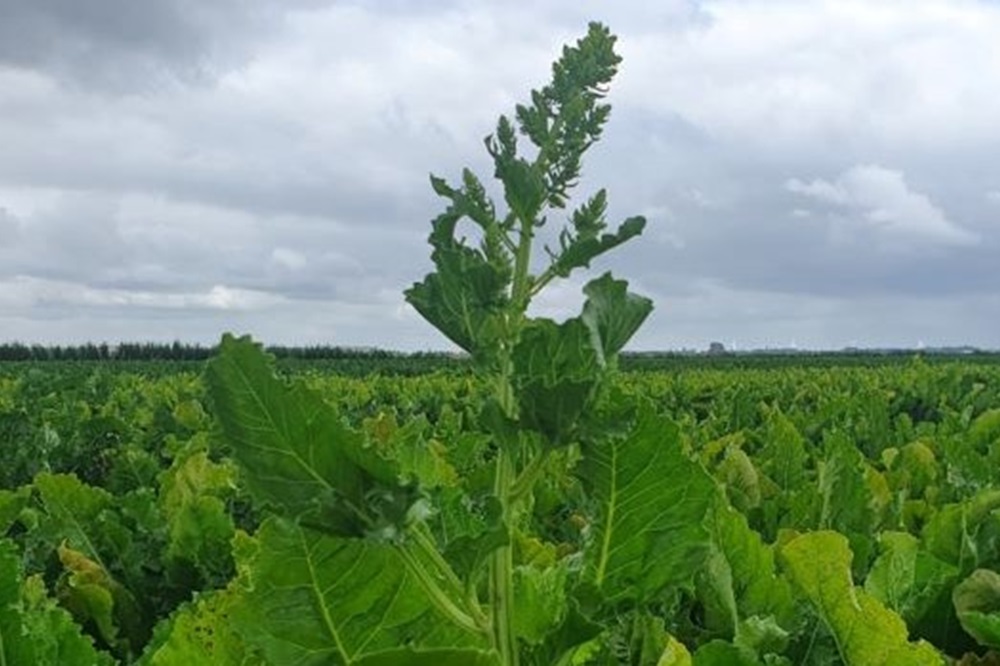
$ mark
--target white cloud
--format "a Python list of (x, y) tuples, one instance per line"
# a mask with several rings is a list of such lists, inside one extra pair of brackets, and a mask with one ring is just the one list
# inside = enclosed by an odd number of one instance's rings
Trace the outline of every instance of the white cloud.
[(628, 103), (645, 105), (657, 112), (674, 112), (717, 137), (773, 148), (803, 141), (836, 150), (844, 141), (883, 145), (974, 145), (985, 137), (1000, 138), (996, 117), (1000, 116), (1000, 49), (1000, 4), (970, 0), (921, 0), (872, 2), (868, 0), (711, 0), (700, 4), (709, 21), (680, 35), (654, 31), (629, 39), (623, 46), (627, 64), (622, 78)]
[(876, 232), (881, 232), (895, 240), (929, 241), (953, 245), (968, 245), (976, 243), (979, 239), (977, 235), (966, 230), (953, 222), (925, 195), (910, 189), (902, 172), (875, 165), (857, 165), (844, 172), (833, 182), (817, 179), (807, 183), (797, 179), (791, 179), (785, 184), (788, 190), (844, 210), (849, 220)]
[(80, 307), (90, 309), (133, 308), (160, 310), (262, 310), (286, 302), (285, 298), (262, 292), (217, 285), (204, 292), (153, 292), (138, 290), (110, 289), (99, 289), (65, 281), (40, 279), (24, 276), (16, 276), (6, 280), (0, 280), (0, 305), (11, 309)]

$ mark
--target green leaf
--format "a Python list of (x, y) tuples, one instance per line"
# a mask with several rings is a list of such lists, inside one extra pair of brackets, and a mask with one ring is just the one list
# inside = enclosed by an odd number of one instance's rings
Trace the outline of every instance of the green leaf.
[(932, 625), (943, 625), (945, 619), (937, 612), (941, 598), (950, 601), (949, 593), (959, 576), (958, 568), (939, 559), (921, 548), (919, 539), (909, 534), (901, 532), (882, 532), (878, 538), (880, 554), (873, 564), (864, 584), (866, 592), (900, 614), (910, 627), (926, 623)]
[(562, 623), (568, 612), (568, 601), (566, 591), (568, 572), (565, 562), (560, 562), (554, 566), (543, 568), (532, 566), (519, 566), (514, 569), (514, 595), (516, 602), (514, 621), (514, 630), (516, 635), (530, 645), (542, 644), (547, 636)]
[(879, 666), (890, 664), (902, 666), (943, 665), (944, 660), (931, 645), (923, 641), (908, 643), (907, 627), (900, 617), (862, 590), (854, 587), (851, 577), (852, 554), (846, 537), (835, 532), (821, 531), (798, 536), (783, 547), (781, 556), (789, 577), (802, 593), (834, 636), (841, 656), (847, 666)]
[(962, 502), (944, 505), (937, 510), (921, 531), (921, 539), (926, 549), (936, 557), (961, 569), (963, 573), (970, 573), (980, 562), (981, 558), (991, 558), (991, 553), (980, 553), (977, 535), (983, 524), (992, 513), (1000, 509), (1000, 490), (985, 490)]
[(500, 662), (495, 653), (477, 650), (461, 649), (418, 650), (405, 648), (392, 650), (371, 655), (363, 658), (357, 662), (358, 666), (500, 666)]
[(74, 623), (70, 615), (50, 598), (40, 577), (23, 578), (19, 553), (10, 541), (0, 539), (0, 664), (7, 666), (109, 666), (114, 663), (110, 656), (95, 649), (91, 640), (83, 635), (79, 626)]
[(396, 536), (415, 498), (414, 490), (400, 483), (398, 468), (372, 450), (364, 447), (364, 436), (348, 428), (321, 397), (300, 383), (289, 386), (275, 376), (272, 359), (247, 338), (236, 339), (228, 335), (223, 338), (219, 355), (208, 364), (206, 379), (216, 413), (236, 461), (242, 466), (244, 484), (257, 501), (296, 519), (305, 516), (318, 529), (346, 536), (359, 536), (365, 534)]
[(2, 537), (17, 519), (21, 512), (27, 505), (31, 495), (31, 490), (30, 486), (25, 486), (15, 490), (0, 489), (0, 537)]
[(238, 564), (245, 589), (245, 601), (234, 612), (235, 627), (247, 643), (261, 650), (270, 663), (306, 666), (362, 664), (364, 658), (386, 650), (409, 646), (416, 648), (448, 648), (481, 647), (481, 636), (463, 631), (439, 614), (402, 560), (396, 548), (385, 543), (335, 537), (310, 530), (280, 518), (269, 518), (263, 523), (253, 542), (238, 549)]
[(241, 637), (235, 632), (230, 618), (242, 600), (238, 591), (232, 587), (227, 589), (211, 591), (198, 596), (196, 600), (183, 605), (174, 612), (163, 626), (158, 627), (153, 642), (140, 662), (141, 666), (190, 666), (200, 664), (211, 664), (215, 666), (265, 666), (266, 662), (258, 657), (249, 654)]
[(118, 635), (119, 626), (124, 630), (126, 640), (134, 651), (145, 641), (145, 633), (138, 623), (140, 616), (138, 604), (133, 596), (123, 585), (113, 578), (105, 568), (82, 553), (62, 545), (56, 550), (65, 571), (59, 582), (58, 595), (63, 605), (81, 622), (93, 622), (105, 643), (126, 652), (129, 646), (124, 645)]
[(955, 587), (951, 596), (961, 625), (980, 645), (996, 648), (1000, 647), (1000, 574), (988, 569), (978, 569)]
[[(437, 193), (452, 200), (450, 207), (435, 219), (429, 241), (434, 249), (431, 257), (436, 269), (405, 292), (406, 299), (423, 317), (457, 345), (479, 359), (490, 359), (495, 352), (499, 323), (509, 302), (509, 290), (512, 278), (512, 258), (505, 244), (506, 237), (483, 186), (470, 170), (463, 172), (463, 188), (454, 189), (446, 185), (443, 180), (432, 177), (432, 185)], [(455, 237), (457, 224), (466, 217), (480, 227), (483, 235), (480, 250), (470, 247)]]
[(711, 513), (708, 525), (713, 540), (713, 555), (708, 559), (709, 565), (699, 578), (699, 589), (707, 610), (712, 610), (716, 627), (727, 638), (732, 638), (738, 634), (739, 619), (744, 618), (774, 616), (781, 624), (790, 625), (795, 612), (790, 588), (786, 579), (777, 575), (773, 549), (764, 543), (760, 535), (750, 528), (745, 517), (739, 512), (720, 501)]
[(702, 646), (694, 653), (692, 662), (694, 666), (761, 666), (761, 662), (756, 657), (752, 651), (725, 641), (715, 640)]
[(192, 562), (208, 580), (231, 573), (231, 555), (230, 542), (234, 533), (234, 526), (224, 499), (232, 495), (235, 488), (235, 470), (231, 462), (215, 463), (209, 459), (207, 451), (193, 448), (181, 452), (174, 460), (170, 468), (161, 474), (159, 502), (169, 526), (168, 558)]
[[(639, 216), (627, 218), (613, 233), (599, 234), (578, 232), (575, 236), (564, 230), (561, 240), (561, 246), (558, 253), (549, 251), (552, 261), (549, 271), (560, 277), (568, 277), (576, 268), (587, 268), (594, 259), (638, 236), (643, 232), (646, 224), (646, 218)], [(579, 220), (574, 216), (574, 222), (579, 230), (581, 225)], [(586, 214), (586, 208), (581, 208), (576, 215)], [(602, 220), (598, 229), (603, 229), (606, 225)]]
[(572, 318), (560, 325), (548, 319), (529, 320), (513, 353), (514, 384), (519, 406), (522, 425), (542, 433), (551, 443), (558, 444), (568, 436), (593, 397), (599, 375), (598, 357), (590, 342), (590, 333), (580, 318)]
[(591, 343), (598, 355), (598, 362), (602, 365), (614, 365), (614, 360), (618, 353), (627, 343), (652, 311), (653, 305), (649, 299), (627, 292), (627, 281), (613, 279), (610, 273), (606, 273), (600, 277), (591, 281), (583, 288), (587, 298), (580, 318), (591, 333)]
[(687, 457), (683, 450), (678, 426), (667, 418), (655, 414), (649, 404), (643, 404), (633, 430), (626, 436), (584, 443), (580, 474), (596, 507), (592, 535), (585, 554), (586, 576), (613, 602), (624, 600), (642, 601), (651, 599), (668, 586), (689, 582), (703, 564), (710, 544), (704, 520), (716, 496), (715, 483), (701, 466)]

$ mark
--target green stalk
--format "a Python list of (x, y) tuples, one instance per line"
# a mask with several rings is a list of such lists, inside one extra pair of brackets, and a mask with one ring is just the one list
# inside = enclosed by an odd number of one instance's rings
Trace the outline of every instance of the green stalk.
[(407, 547), (400, 545), (397, 549), (408, 571), (413, 574), (436, 608), (444, 615), (463, 628), (472, 632), (482, 632), (483, 628), (451, 599), (441, 588), (419, 560)]
[[(495, 550), (491, 557), (490, 568), (490, 593), (493, 618), (493, 644), (499, 655), (502, 666), (519, 666), (519, 657), (514, 629), (513, 561), (513, 549), (509, 544)], [(495, 492), (503, 507), (503, 519), (508, 531), (511, 531), (508, 492), (512, 482), (513, 463), (509, 449), (503, 448), (498, 454), (495, 482)]]
[(479, 604), (479, 600), (473, 596), (438, 550), (425, 523), (419, 523), (410, 532), (414, 544), (424, 556), (434, 567), (440, 578), (444, 580), (446, 585), (445, 592), (455, 599), (464, 599), (465, 606), (462, 610), (471, 617), (482, 631), (487, 631), (489, 627), (489, 619), (482, 611)]

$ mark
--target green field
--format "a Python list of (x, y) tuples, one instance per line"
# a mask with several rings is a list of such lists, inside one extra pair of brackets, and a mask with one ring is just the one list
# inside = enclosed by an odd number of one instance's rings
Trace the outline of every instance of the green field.
[[(547, 458), (530, 503), (518, 518), (513, 554), (521, 663), (557, 663), (556, 652), (572, 648), (577, 663), (683, 663), (693, 653), (695, 663), (941, 663), (942, 655), (972, 663), (1000, 643), (1000, 491), (1000, 369), (993, 364), (910, 361), (894, 366), (703, 370), (620, 373), (608, 393), (639, 410), (640, 431), (620, 434), (630, 448), (648, 450), (649, 478), (635, 478), (642, 501), (620, 496), (623, 527), (657, 527), (664, 511), (677, 514), (648, 536), (656, 555), (639, 565), (623, 560), (615, 584), (613, 621), (587, 625), (596, 578), (586, 555), (607, 519), (608, 497), (581, 466), (578, 443)], [(294, 578), (296, 534), (276, 519), (250, 459), (233, 453), (234, 441), (219, 424), (201, 372), (190, 365), (43, 363), (3, 367), (0, 382), (0, 637), (6, 664), (173, 663), (332, 663), (333, 639), (323, 626), (324, 605), (282, 586)], [(481, 412), (487, 387), (468, 371), (355, 378), (301, 365), (283, 373), (321, 398), (337, 416), (329, 426), (410, 478), (407, 501), (425, 506), (429, 537), (463, 579), (475, 571), (475, 552), (490, 540), (489, 482), (482, 465), (494, 455)], [(387, 561), (359, 580), (335, 565), (340, 548), (356, 547), (347, 535), (323, 536), (300, 527), (330, 559), (322, 581), (307, 581), (344, 620), (344, 640), (358, 651), (408, 644), (416, 648), (476, 648), (477, 639), (431, 611), (408, 610), (401, 627), (367, 626), (353, 602), (362, 592), (378, 607), (377, 581), (393, 570), (391, 534), (367, 556)], [(390, 528), (399, 497), (386, 497), (379, 514)], [(423, 621), (442, 625), (427, 638), (415, 638)], [(658, 645), (672, 645), (677, 659), (665, 662)], [(267, 407), (277, 414), (279, 395)]]

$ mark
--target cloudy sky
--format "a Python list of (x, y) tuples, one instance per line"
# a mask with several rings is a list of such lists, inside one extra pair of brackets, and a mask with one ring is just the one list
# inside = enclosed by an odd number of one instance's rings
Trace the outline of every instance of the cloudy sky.
[[(586, 158), (580, 195), (607, 185), (614, 218), (646, 214), (647, 234), (600, 262), (656, 301), (657, 309), (633, 347), (643, 349), (705, 348), (714, 339), (739, 348), (794, 345), (805, 348), (971, 344), (1000, 349), (1000, 4), (995, 0), (536, 0), (516, 6), (496, 0), (91, 0), (0, 0), (0, 341), (61, 342), (140, 340), (215, 342), (223, 330), (250, 332), (267, 342), (372, 345), (409, 350), (449, 347), (402, 299), (401, 291), (430, 268), (426, 234), (442, 203), (427, 186), (429, 171), (453, 179), (467, 164), (485, 177), (492, 173), (480, 140), (532, 88), (544, 84), (561, 45), (584, 34), (588, 20), (605, 21), (617, 35), (624, 62), (609, 99), (615, 109), (604, 139)], [(581, 279), (560, 283), (538, 303), (538, 313), (561, 317), (578, 309)]]

